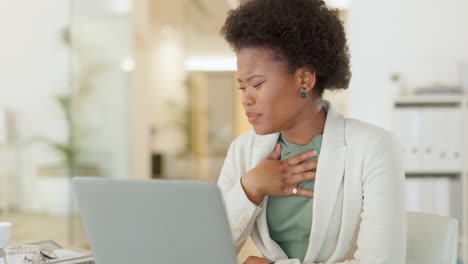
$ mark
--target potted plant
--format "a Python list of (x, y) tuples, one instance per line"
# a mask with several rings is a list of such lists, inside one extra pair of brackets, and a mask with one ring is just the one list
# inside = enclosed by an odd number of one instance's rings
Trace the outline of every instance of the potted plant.
[(45, 207), (46, 212), (51, 215), (60, 216), (65, 216), (74, 213), (71, 202), (72, 196), (70, 190), (70, 181), (72, 177), (81, 176), (98, 176), (99, 174), (97, 166), (91, 165), (81, 164), (76, 161), (79, 154), (79, 149), (77, 143), (76, 130), (77, 130), (72, 118), (72, 96), (68, 95), (55, 96), (56, 101), (64, 114), (68, 133), (65, 142), (55, 141), (45, 137), (40, 137), (36, 139), (46, 144), (57, 153), (58, 153), (62, 160), (57, 164), (40, 166), (38, 169), (38, 176), (41, 178), (39, 184)]
[(99, 176), (99, 171), (96, 165), (92, 164), (83, 164), (78, 161), (80, 150), (80, 140), (83, 135), (77, 121), (76, 115), (80, 109), (80, 105), (95, 88), (93, 81), (100, 75), (110, 69), (111, 64), (106, 62), (100, 62), (87, 55), (89, 51), (85, 49), (85, 45), (80, 45), (78, 40), (73, 41), (73, 46), (71, 43), (70, 30), (67, 28), (61, 31), (61, 35), (64, 45), (71, 48), (71, 52), (79, 66), (75, 67), (73, 74), (73, 88), (70, 93), (55, 96), (54, 99), (63, 114), (67, 130), (65, 141), (58, 141), (43, 137), (39, 137), (34, 141), (39, 141), (46, 144), (62, 157), (58, 164), (44, 165), (38, 168), (38, 175), (46, 209), (47, 212), (52, 215), (73, 215), (73, 197), (70, 191), (70, 184), (71, 178), (79, 176)]

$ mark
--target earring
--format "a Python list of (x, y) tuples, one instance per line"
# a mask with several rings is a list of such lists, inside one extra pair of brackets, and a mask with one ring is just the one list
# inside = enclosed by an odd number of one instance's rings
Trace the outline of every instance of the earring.
[(304, 87), (303, 87), (301, 92), (300, 95), (301, 98), (304, 99), (307, 97), (307, 94)]

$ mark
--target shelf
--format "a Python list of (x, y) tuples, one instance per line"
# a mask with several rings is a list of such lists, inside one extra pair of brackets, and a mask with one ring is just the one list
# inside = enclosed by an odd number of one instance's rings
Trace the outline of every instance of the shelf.
[(454, 106), (461, 105), (467, 102), (468, 96), (464, 94), (455, 94), (453, 95), (416, 95), (397, 97), (394, 103), (396, 107), (397, 106), (425, 106), (423, 105), (432, 106)]
[[(440, 132), (447, 132), (442, 129), (454, 129), (457, 127), (445, 124), (447, 127), (442, 127), (441, 122), (446, 120), (445, 113), (453, 113), (456, 118), (460, 118), (460, 127), (459, 135), (454, 134), (457, 138), (453, 139), (446, 135), (444, 143), (448, 140), (457, 140), (456, 146), (461, 146), (461, 153), (463, 153), (468, 143), (464, 136), (468, 127), (468, 94), (437, 94), (435, 95), (414, 95), (397, 97), (394, 102), (395, 122), (399, 121), (399, 129), (395, 127), (393, 131), (402, 135), (412, 136), (411, 141), (408, 141), (407, 145), (419, 144), (429, 141)], [(468, 169), (466, 156), (462, 155), (463, 165), (451, 165), (450, 169), (441, 170), (421, 169), (416, 169), (421, 166), (414, 166), (414, 170), (405, 170), (405, 178), (409, 181), (413, 179), (432, 180), (445, 179), (450, 180), (450, 186), (457, 185), (461, 192), (456, 204), (461, 207), (460, 210), (453, 211), (453, 215), (457, 215), (459, 223), (459, 249), (458, 256), (464, 263), (468, 263), (468, 213), (467, 209), (468, 201)], [(421, 138), (427, 131), (431, 131), (431, 134), (425, 138)], [(405, 129), (414, 125), (416, 130), (410, 131)], [(430, 128), (438, 128), (437, 133), (433, 132)], [(432, 115), (436, 116), (432, 120), (427, 118)], [(417, 135), (410, 134), (417, 130)], [(424, 161), (421, 165), (428, 166)], [(444, 167), (437, 166), (439, 169)], [(455, 210), (454, 207), (449, 210)]]
[(426, 170), (419, 170), (417, 171), (405, 171), (405, 175), (408, 176), (436, 176), (456, 176), (463, 175), (464, 172), (460, 170), (461, 171), (455, 170), (446, 171)]

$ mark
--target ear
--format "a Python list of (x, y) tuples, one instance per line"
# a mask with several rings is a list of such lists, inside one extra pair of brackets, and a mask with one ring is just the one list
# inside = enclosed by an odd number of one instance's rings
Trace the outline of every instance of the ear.
[(304, 67), (306, 66), (302, 67), (297, 70), (300, 87), (302, 90), (302, 87), (306, 88), (306, 92), (309, 93), (315, 87), (316, 81), (316, 75), (315, 71), (310, 68), (312, 67)]

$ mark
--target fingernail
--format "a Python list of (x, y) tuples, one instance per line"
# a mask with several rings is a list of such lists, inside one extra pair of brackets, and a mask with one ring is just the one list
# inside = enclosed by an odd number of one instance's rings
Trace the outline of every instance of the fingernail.
[(315, 150), (311, 152), (313, 153), (312, 154), (315, 156), (319, 155), (318, 154)]

